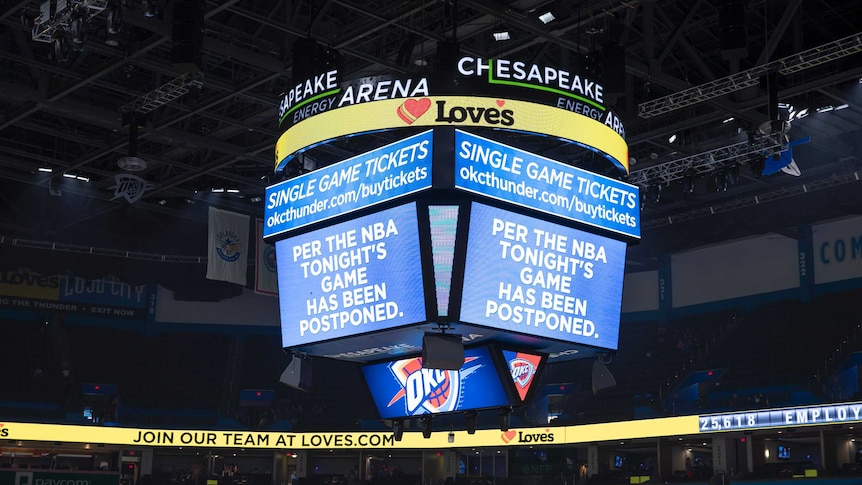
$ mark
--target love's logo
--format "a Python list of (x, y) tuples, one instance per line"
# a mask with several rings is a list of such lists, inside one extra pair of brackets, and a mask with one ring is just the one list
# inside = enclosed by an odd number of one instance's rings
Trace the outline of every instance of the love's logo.
[(407, 99), (397, 108), (396, 113), (406, 124), (411, 125), (429, 109), (431, 105), (430, 99), (426, 98), (422, 98), (418, 99)]

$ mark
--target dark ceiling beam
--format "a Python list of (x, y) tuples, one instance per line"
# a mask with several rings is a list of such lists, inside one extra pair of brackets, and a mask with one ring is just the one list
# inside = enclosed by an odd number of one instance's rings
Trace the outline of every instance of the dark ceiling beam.
[[(87, 77), (64, 87), (50, 94), (43, 102), (48, 103), (57, 101), (77, 90), (87, 85), (127, 63), (131, 59), (141, 56), (150, 50), (165, 42), (168, 39), (162, 38), (151, 38), (150, 41), (140, 46), (137, 50), (118, 60), (111, 61), (105, 64), (98, 70)], [(43, 105), (41, 101), (39, 104), (32, 104), (23, 108), (17, 113), (7, 118), (3, 124), (0, 124), (0, 131), (1, 131), (41, 109)]]
[[(767, 63), (782, 39), (787, 29), (790, 25), (798, 9), (803, 0), (791, 0), (786, 6), (781, 18), (772, 32), (767, 34), (768, 39), (763, 50), (754, 65), (757, 66)], [(764, 2), (764, 9), (766, 9), (768, 2)], [(766, 11), (763, 15), (766, 16)]]
[(31, 0), (21, 0), (17, 1), (13, 1), (11, 2), (0, 10), (0, 21), (2, 21), (14, 14), (18, 12), (28, 4)]
[[(306, 37), (306, 33), (288, 25), (282, 23), (255, 13), (245, 11), (238, 8), (230, 8), (231, 12), (258, 22), (262, 24), (300, 38)], [(343, 46), (339, 50), (341, 52), (374, 64), (377, 64), (395, 72), (405, 72), (404, 68), (384, 59), (368, 54), (351, 47)], [(326, 43), (326, 39), (319, 39)]]
[[(157, 194), (205, 174), (216, 171), (240, 161), (246, 158), (239, 156), (229, 156), (220, 158), (202, 166), (198, 167), (196, 171), (178, 175), (161, 183), (160, 186), (153, 190), (150, 195)], [(248, 149), (250, 154), (258, 154), (272, 149), (272, 143), (266, 143), (256, 147)]]
[[(286, 73), (284, 63), (271, 56), (262, 55), (257, 52), (234, 45), (209, 36), (205, 35), (202, 42), (202, 50), (220, 58), (227, 58), (244, 63), (256, 68), (270, 72)], [(170, 21), (144, 17), (141, 12), (134, 11), (124, 12), (123, 21), (128, 24), (160, 35), (166, 40), (170, 40), (172, 27)], [(231, 4), (226, 10), (234, 12), (235, 7)], [(172, 73), (175, 77), (180, 73), (173, 68)], [(208, 11), (205, 17), (211, 16)], [(121, 55), (123, 51), (116, 49)]]
[[(353, 34), (347, 39), (333, 46), (337, 49), (341, 49), (355, 43), (355, 41), (372, 35), (399, 22), (403, 18), (421, 12), (427, 8), (425, 1), (417, 3), (411, 8), (402, 13), (398, 16), (391, 18), (387, 18), (373, 11), (361, 7), (356, 3), (339, 0), (334, 0), (335, 3), (361, 14), (375, 21), (374, 25), (361, 29), (359, 34)], [(439, 41), (444, 40), (443, 36), (422, 30), (402, 22), (398, 27), (421, 36), (432, 41)]]
[[(696, 50), (694, 46), (683, 36), (683, 37), (680, 43), (687, 54), (689, 59), (698, 69), (705, 78), (709, 81), (714, 80), (715, 76), (703, 60), (704, 55)], [(662, 9), (658, 9), (655, 13), (666, 25), (672, 25), (675, 23), (669, 19)], [(660, 69), (661, 62), (660, 60), (656, 60), (656, 64)]]
[(683, 33), (688, 26), (692, 18), (702, 4), (703, 0), (697, 0), (693, 2), (681, 21), (679, 22), (660, 53), (657, 58), (658, 65), (661, 65), (677, 41), (681, 38)]
[[(312, 32), (314, 29), (320, 22), (332, 2), (331, 0), (324, 0), (324, 1), (317, 11), (313, 15), (309, 23), (308, 32)], [(312, 6), (315, 4), (313, 2), (309, 4)]]

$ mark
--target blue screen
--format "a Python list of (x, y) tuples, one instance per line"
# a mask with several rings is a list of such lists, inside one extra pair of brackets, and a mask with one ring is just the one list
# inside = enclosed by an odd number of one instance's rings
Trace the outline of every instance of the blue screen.
[(456, 130), (455, 143), (455, 184), (458, 188), (510, 203), (562, 217), (636, 238), (640, 238), (640, 200), (638, 187), (574, 167), (468, 133)]
[(431, 186), (432, 142), (433, 131), (425, 132), (386, 146), (292, 179), (267, 188), (263, 237), (269, 237), (421, 190)]
[(465, 350), (465, 362), (460, 370), (422, 369), (420, 357), (364, 366), (362, 370), (380, 415), (384, 419), (505, 406), (509, 404), (504, 388), (486, 347)]
[(283, 347), (291, 347), (387, 329), (426, 320), (426, 314), (415, 202), (276, 242), (276, 252)]
[(461, 321), (517, 333), (611, 349), (617, 349), (618, 340), (626, 243), (473, 202), (470, 219), (462, 298)]

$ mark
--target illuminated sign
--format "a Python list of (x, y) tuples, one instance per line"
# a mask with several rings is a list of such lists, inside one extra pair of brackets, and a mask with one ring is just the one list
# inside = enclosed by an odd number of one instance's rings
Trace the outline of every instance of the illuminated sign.
[(432, 141), (433, 131), (425, 132), (267, 188), (266, 195), (264, 238), (272, 236), (313, 223), (318, 222), (424, 189), (431, 186)]
[(500, 200), (559, 216), (632, 237), (640, 238), (640, 199), (637, 187), (458, 130), (455, 132), (455, 187)]
[(423, 291), (417, 219), (415, 202), (276, 242), (277, 268), (283, 347), (292, 347), (382, 330), (426, 320), (425, 299)]
[(622, 242), (473, 202), (471, 211), (462, 298), (461, 321), (523, 334), (603, 348), (617, 349), (626, 245)]
[(503, 355), (507, 367), (507, 371), (511, 377), (516, 389), (517, 394), (522, 402), (524, 401), (531, 388), (542, 360), (542, 356), (534, 354), (504, 350)]
[(577, 112), (537, 103), (505, 98), (465, 96), (428, 96), (370, 101), (320, 113), (297, 123), (282, 134), (277, 142), (275, 172), (280, 171), (300, 151), (337, 138), (376, 131), (410, 127), (456, 126), (494, 128), (545, 135), (568, 141), (605, 154), (618, 167), (628, 173), (628, 148), (620, 131), (614, 129), (613, 119), (596, 120)]
[(364, 366), (362, 370), (380, 415), (384, 419), (506, 406), (510, 404), (487, 347), (465, 349), (465, 362), (460, 370), (424, 369), (420, 357)]
[(862, 402), (856, 402), (833, 405), (820, 405), (716, 414), (699, 416), (699, 432), (714, 432), (768, 428), (819, 425), (827, 425), (862, 421)]
[(605, 111), (602, 85), (573, 73), (552, 67), (502, 59), (495, 60), (469, 57), (462, 57), (458, 63), (458, 72), (465, 76), (475, 76), (487, 79), (488, 85), (499, 86), (513, 86), (544, 91), (583, 102), (594, 109)]

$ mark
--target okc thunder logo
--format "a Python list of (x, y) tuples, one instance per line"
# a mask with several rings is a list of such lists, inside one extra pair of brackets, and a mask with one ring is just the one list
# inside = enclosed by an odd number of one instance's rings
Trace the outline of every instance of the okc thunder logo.
[[(456, 410), (461, 396), (462, 378), (478, 369), (481, 365), (474, 366), (468, 369), (454, 370), (426, 369), (421, 367), (421, 357), (392, 362), (389, 366), (390, 371), (402, 387), (391, 399), (386, 407), (391, 407), (400, 400), (404, 399), (406, 415), (449, 412)], [(478, 357), (467, 357), (464, 365), (476, 359)]]
[(530, 381), (535, 373), (535, 367), (532, 362), (529, 361), (522, 358), (514, 358), (509, 363), (510, 373), (515, 383), (521, 388), (525, 388), (529, 385)]

